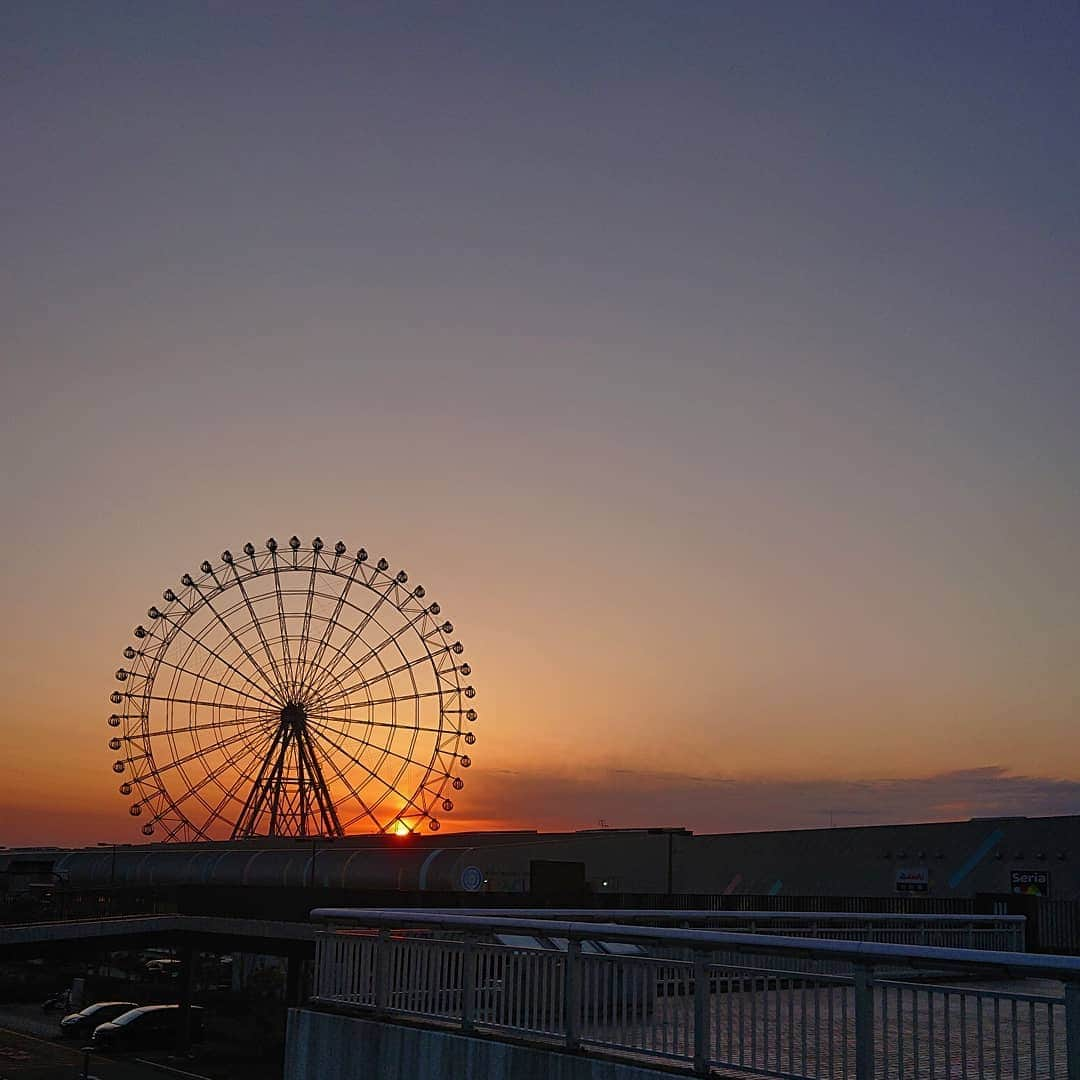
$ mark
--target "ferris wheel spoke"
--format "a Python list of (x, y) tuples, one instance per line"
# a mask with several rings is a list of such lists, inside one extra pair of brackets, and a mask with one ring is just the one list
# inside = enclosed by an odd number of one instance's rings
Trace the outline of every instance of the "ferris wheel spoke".
[(274, 721), (274, 716), (267, 714), (262, 714), (257, 716), (224, 718), (203, 724), (194, 724), (151, 731), (141, 732), (130, 738), (137, 739), (174, 736), (173, 735), (194, 733), (203, 731), (218, 730), (223, 727), (244, 726), (250, 727), (261, 724), (266, 724)]
[[(218, 779), (218, 773), (216, 769), (215, 771), (207, 773), (203, 778), (180, 794), (173, 804), (175, 809), (179, 810), (179, 807), (191, 797), (198, 797), (198, 793), (206, 787), (212, 782)], [(209, 809), (205, 801), (199, 798), (200, 802)], [(240, 776), (240, 780), (244, 779), (244, 775), (241, 771)], [(239, 780), (234, 783), (234, 787), (239, 786)], [(207, 823), (204, 823), (203, 828), (205, 829)]]
[(436, 697), (441, 697), (446, 691), (438, 690), (418, 692), (375, 699), (369, 699), (352, 703), (350, 707), (358, 710), (385, 705), (398, 704), (411, 701), (416, 701)]
[[(345, 737), (350, 739), (371, 750), (381, 756), (385, 754), (393, 757), (403, 762), (425, 770), (430, 768), (432, 762), (418, 760), (379, 745), (368, 743), (358, 737), (345, 733)], [(450, 773), (441, 773), (437, 775), (449, 779)]]
[[(346, 602), (348, 594), (356, 579), (350, 574), (345, 574), (345, 583), (337, 600), (333, 611), (328, 620), (310, 664), (311, 670), (318, 671), (324, 653), (327, 647), (334, 628), (340, 627), (338, 620)], [(335, 555), (335, 566), (339, 556)]]
[(223, 814), (227, 805), (238, 798), (239, 791), (245, 781), (250, 781), (251, 776), (238, 769), (237, 778), (229, 788), (222, 796), (202, 826), (204, 830), (208, 829), (218, 820), (223, 820)]
[[(171, 626), (194, 644), (200, 647), (251, 686), (263, 693), (269, 692), (273, 694), (273, 686), (257, 682), (231, 663), (219, 652), (211, 648), (199, 638), (191, 634), (179, 621), (170, 619), (165, 612), (160, 612), (159, 620)], [(164, 639), (159, 638), (164, 644)]]
[(197, 796), (201, 804), (210, 812), (210, 816), (205, 820), (200, 828), (201, 832), (205, 833), (220, 815), (229, 802), (237, 797), (237, 793), (245, 781), (251, 782), (251, 774), (240, 767), (234, 759), (230, 763), (237, 773), (237, 777), (216, 805), (214, 809), (210, 810), (209, 804), (197, 794), (212, 782), (219, 779), (219, 771), (215, 770), (209, 773), (200, 781), (185, 791), (176, 802), (175, 806), (178, 811), (180, 806), (192, 796)]
[[(450, 653), (453, 647), (448, 645), (441, 648), (432, 653), (428, 653), (417, 657), (391, 669), (385, 669), (380, 673), (357, 683), (342, 687), (336, 692), (321, 699), (320, 704), (325, 705), (349, 696), (395, 676), (432, 662), (440, 655)], [(357, 670), (361, 662), (357, 661)]]
[[(371, 749), (378, 754), (388, 754), (402, 761), (425, 769), (429, 767), (431, 761), (420, 761), (380, 745), (370, 742), (355, 734), (338, 731), (341, 736)], [(327, 737), (325, 727), (318, 725), (317, 730), (322, 737)], [(405, 730), (418, 730), (409, 728)]]
[[(280, 699), (283, 703), (288, 698), (287, 683), (282, 677), (263, 629), (261, 620), (257, 616), (242, 578), (233, 561), (230, 565), (234, 577), (250, 619), (255, 628), (267, 660), (274, 675), (271, 685), (275, 686)], [(264, 671), (263, 677), (269, 679)]]
[(335, 658), (324, 672), (322, 679), (315, 683), (313, 689), (317, 691), (331, 679), (341, 657), (361, 636), (369, 624), (397, 586), (397, 580), (391, 577), (386, 590), (378, 594), (375, 602), (349, 634), (345, 643), (337, 649)]
[(328, 734), (323, 733), (323, 738), (343, 754), (348, 760), (368, 774), (372, 778), (396, 795), (408, 806), (415, 806), (413, 799), (401, 792), (394, 784), (371, 769), (354, 754)]
[(248, 732), (244, 730), (174, 759), (161, 766), (156, 766), (136, 779), (142, 780), (150, 778), (156, 779), (165, 774), (178, 768), (182, 770), (183, 766), (199, 759), (207, 757), (214, 752), (223, 750), (247, 738)]
[(251, 705), (211, 701), (203, 699), (185, 698), (147, 694), (130, 694), (126, 696), (139, 701), (157, 701), (172, 704), (186, 704), (209, 709), (223, 709), (240, 712), (250, 712), (254, 715), (261, 715), (251, 710)]
[(289, 641), (278, 563), (276, 547), (271, 553), (273, 571), (275, 586), (275, 593), (278, 617), (281, 633), (281, 646), (283, 654), (283, 661), (286, 674), (286, 685), (291, 693), (295, 686), (292, 670), (289, 648)]
[[(388, 634), (384, 639), (374, 646), (369, 647), (365, 654), (352, 663), (352, 670), (357, 671), (393, 643), (398, 642), (407, 631), (414, 629), (428, 615), (427, 608), (393, 632)], [(425, 653), (416, 659), (420, 661), (430, 658), (433, 663), (438, 651), (432, 653), (424, 641)], [(326, 700), (333, 700), (346, 691), (340, 690)], [(331, 666), (329, 670), (333, 671), (337, 664), (336, 660)]]
[(360, 808), (362, 812), (359, 816), (353, 818), (342, 826), (343, 831), (365, 817), (370, 818), (379, 831), (383, 831), (383, 826), (372, 810), (361, 796), (349, 778), (336, 764), (332, 757), (327, 755), (325, 759), (325, 766), (332, 774), (332, 778), (338, 779)]
[(313, 552), (312, 563), (307, 588), (303, 623), (300, 638), (297, 649), (296, 674), (297, 682), (303, 686), (306, 667), (307, 645), (311, 628), (312, 608), (314, 598), (316, 577), (318, 565), (318, 552)]
[(205, 675), (180, 665), (174, 664), (164, 660), (157, 660), (156, 664), (190, 676), (199, 683), (207, 683), (237, 694), (240, 697), (254, 701), (273, 709), (280, 708), (276, 703), (264, 697), (257, 697), (234, 686), (212, 679)]
[(164, 837), (165, 842), (179, 841), (185, 843), (196, 841), (208, 841), (212, 839), (204, 833), (181, 815), (172, 815), (179, 819), (171, 826), (167, 820), (170, 815), (163, 813), (150, 820), (156, 823), (163, 824), (166, 830)]
[[(248, 661), (266, 682), (271, 691), (280, 689), (258, 662), (236, 632), (221, 615), (214, 606), (208, 597), (195, 585), (196, 590), (210, 611), (248, 660)], [(261, 625), (252, 610), (253, 621), (261, 637)], [(237, 580), (243, 596), (247, 601), (247, 594), (237, 574)]]
[(420, 725), (361, 719), (327, 713), (310, 713), (307, 718), (317, 720), (323, 723), (345, 723), (362, 725), (366, 727), (377, 727), (414, 732), (439, 734), (458, 733), (455, 729), (444, 727), (433, 727)]

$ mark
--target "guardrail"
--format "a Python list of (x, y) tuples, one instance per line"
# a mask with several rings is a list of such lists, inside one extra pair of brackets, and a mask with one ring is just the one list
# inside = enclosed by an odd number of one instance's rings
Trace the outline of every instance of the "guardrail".
[(548, 909), (436, 908), (425, 911), (490, 918), (520, 918), (661, 926), (668, 925), (690, 928), (730, 929), (763, 934), (778, 934), (835, 940), (848, 940), (1021, 952), (1025, 951), (1026, 918), (1022, 915), (994, 915), (761, 911), (734, 911), (659, 909), (605, 910), (576, 908)]
[[(797, 1080), (987, 1080), (1080, 1080), (1080, 959), (1008, 952), (590, 922), (389, 910), (315, 909), (312, 917), (337, 924), (317, 938), (314, 1004), (448, 1025), (477, 1032), (691, 1068), (701, 1076), (718, 1069)], [(987, 986), (985, 982), (1035, 978), (1062, 981), (1065, 991)], [(926, 980), (926, 970), (983, 980), (984, 985), (944, 985)], [(823, 970), (829, 963), (848, 965), (848, 975)]]

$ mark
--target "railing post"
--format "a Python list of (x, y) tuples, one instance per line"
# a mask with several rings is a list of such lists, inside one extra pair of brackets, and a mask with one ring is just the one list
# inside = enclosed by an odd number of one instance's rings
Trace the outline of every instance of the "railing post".
[(385, 1014), (389, 1010), (390, 989), (389, 985), (391, 938), (391, 934), (389, 928), (380, 928), (377, 933), (374, 946), (374, 998), (376, 1013)]
[(1080, 984), (1068, 981), (1065, 985), (1066, 1056), (1067, 1068), (1066, 1075), (1068, 1080), (1080, 1080)]
[(462, 1030), (468, 1032), (473, 1031), (475, 1026), (476, 987), (476, 937), (472, 934), (466, 934), (464, 938), (462, 958)]
[(323, 996), (323, 989), (327, 980), (327, 974), (330, 967), (327, 957), (327, 933), (319, 930), (315, 935), (315, 963), (313, 981), (313, 1000), (317, 1000)]
[(564, 974), (564, 1014), (565, 1040), (567, 1048), (574, 1050), (579, 1049), (581, 1040), (580, 1025), (582, 976), (581, 961), (581, 944), (577, 939), (568, 940)]
[(708, 955), (703, 950), (695, 950), (693, 956), (694, 990), (694, 1072), (698, 1075), (708, 1075), (710, 1058), (710, 1008)]
[(875, 1061), (873, 973), (871, 968), (864, 965), (858, 965), (855, 970), (854, 979), (855, 1033), (855, 1072), (856, 1080), (873, 1080)]

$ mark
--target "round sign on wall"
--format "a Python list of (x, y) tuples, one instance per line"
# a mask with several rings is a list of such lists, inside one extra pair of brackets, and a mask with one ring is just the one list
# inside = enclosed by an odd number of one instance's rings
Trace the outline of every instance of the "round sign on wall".
[(462, 889), (469, 892), (479, 891), (484, 883), (483, 873), (480, 868), (473, 866), (468, 866), (463, 869), (460, 877), (460, 881)]

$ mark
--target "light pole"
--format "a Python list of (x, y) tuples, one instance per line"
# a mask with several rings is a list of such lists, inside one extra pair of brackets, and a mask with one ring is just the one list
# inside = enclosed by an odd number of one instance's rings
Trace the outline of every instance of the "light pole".
[(309, 887), (314, 888), (316, 881), (316, 858), (319, 848), (319, 843), (320, 839), (324, 840), (328, 843), (332, 843), (334, 837), (322, 837), (312, 836), (312, 854), (310, 862)]

